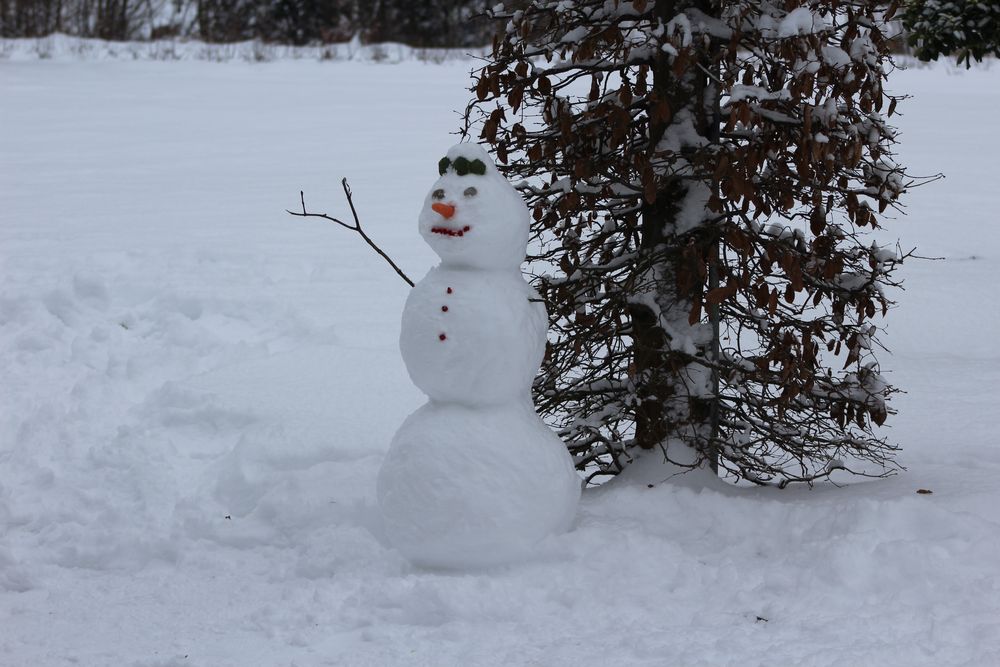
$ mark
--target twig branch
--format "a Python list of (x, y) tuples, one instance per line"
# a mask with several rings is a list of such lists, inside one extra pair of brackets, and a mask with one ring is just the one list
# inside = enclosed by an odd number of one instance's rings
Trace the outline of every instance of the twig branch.
[(343, 178), (341, 183), (354, 220), (354, 224), (348, 224), (336, 218), (323, 213), (311, 213), (307, 211), (304, 199), (304, 192), (300, 190), (300, 198), (302, 209), (301, 213), (285, 209), (288, 214), (298, 217), (306, 217), (321, 218), (337, 224), (349, 230), (357, 232), (372, 249), (382, 257), (409, 286), (413, 287), (414, 283), (396, 264), (363, 230), (352, 197), (352, 192), (346, 178)]

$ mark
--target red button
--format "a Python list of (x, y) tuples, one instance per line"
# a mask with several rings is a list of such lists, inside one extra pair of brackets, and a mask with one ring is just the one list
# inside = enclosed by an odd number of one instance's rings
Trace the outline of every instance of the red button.
[(439, 336), (439, 340), (443, 341), (446, 340), (446, 335), (443, 333), (442, 332)]
[(446, 312), (449, 310), (448, 307), (449, 306), (442, 306), (441, 308), (442, 312)]
[(452, 294), (453, 291), (451, 287), (447, 287), (447, 292), (448, 294)]

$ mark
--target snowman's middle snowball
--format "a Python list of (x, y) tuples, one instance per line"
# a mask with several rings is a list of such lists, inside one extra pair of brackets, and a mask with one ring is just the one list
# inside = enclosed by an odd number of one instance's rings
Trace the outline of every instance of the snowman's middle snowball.
[(450, 269), (442, 266), (433, 269), (410, 292), (403, 312), (400, 343), (403, 358), (413, 383), (432, 399), (471, 405), (488, 405), (521, 399), (530, 393), (531, 384), (544, 355), (547, 321), (543, 304), (528, 301), (538, 296), (517, 272)]

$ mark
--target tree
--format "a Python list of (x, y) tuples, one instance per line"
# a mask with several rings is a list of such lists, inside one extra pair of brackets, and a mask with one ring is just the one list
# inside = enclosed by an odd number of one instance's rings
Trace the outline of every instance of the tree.
[(40, 37), (59, 31), (111, 40), (126, 40), (141, 34), (143, 26), (150, 26), (157, 15), (162, 12), (162, 3), (157, 0), (150, 0), (146, 2), (132, 2), (126, 0), (32, 0), (0, 0), (0, 37)]
[(0, 37), (40, 37), (59, 30), (78, 36), (120, 40), (142, 37), (177, 36), (196, 36), (208, 42), (229, 42), (257, 39), (269, 42), (298, 45), (348, 41), (357, 34), (365, 42), (396, 41), (419, 47), (452, 47), (479, 46), (489, 42), (491, 27), (483, 17), (484, 0), (249, 0), (0, 0)]
[[(507, 175), (519, 181), (535, 220), (529, 271), (549, 306), (552, 340), (534, 392), (541, 413), (560, 430), (579, 466), (592, 476), (618, 473), (634, 449), (661, 450), (669, 461), (690, 467), (709, 466), (757, 483), (811, 482), (842, 468), (865, 474), (886, 474), (895, 447), (873, 433), (891, 411), (886, 400), (894, 390), (880, 374), (876, 318), (892, 305), (884, 289), (897, 284), (892, 274), (905, 255), (867, 239), (910, 183), (890, 156), (895, 134), (887, 122), (899, 99), (883, 90), (890, 62), (884, 23), (895, 9), (870, 0), (736, 0), (533, 0), (492, 12), (507, 25), (495, 40), (492, 57), (478, 73), (464, 128), (491, 146)], [(857, 461), (876, 462), (880, 469), (866, 472)]]
[(255, 26), (258, 13), (258, 4), (252, 0), (198, 0), (197, 7), (197, 23), (199, 36), (206, 41), (213, 42), (229, 42), (250, 39), (255, 36)]
[(967, 68), (971, 66), (971, 60), (980, 61), (989, 54), (1000, 57), (1000, 3), (981, 1), (909, 0), (902, 15), (904, 25), (909, 32), (908, 40), (920, 60), (937, 60), (940, 55), (957, 54), (959, 63), (965, 62)]
[(365, 3), (367, 14), (364, 23), (366, 41), (373, 42), (399, 41), (418, 47), (480, 46), (489, 42), (491, 26), (483, 20), (484, 0), (424, 0), (420, 2), (409, 0), (378, 0), (377, 2)]
[(62, 10), (60, 0), (0, 0), (0, 37), (35, 37), (49, 34), (61, 28)]

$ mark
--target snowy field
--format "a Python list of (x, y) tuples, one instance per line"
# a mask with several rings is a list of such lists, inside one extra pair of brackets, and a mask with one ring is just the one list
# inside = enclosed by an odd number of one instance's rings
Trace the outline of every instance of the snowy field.
[(889, 435), (902, 445), (903, 473), (886, 480), (810, 489), (695, 490), (657, 480), (622, 480), (585, 493), (575, 529), (542, 545), (532, 561), (485, 573), (446, 574), (414, 570), (381, 541), (374, 505), (375, 474), (395, 428), (423, 399), (407, 378), (396, 344), (406, 287), (359, 239), (330, 224), (286, 216), (303, 188), (311, 208), (347, 216), (337, 180), (348, 176), (367, 231), (415, 278), (434, 260), (416, 233), (416, 216), (466, 100), (468, 63), (242, 62), (91, 62), (51, 59), (0, 64), (0, 666), (237, 667), (409, 665), (645, 665), (988, 666), (1000, 664), (1000, 355), (998, 185), (1000, 66), (964, 72), (943, 66), (898, 72), (890, 87), (916, 98), (901, 106), (902, 158), (917, 175), (945, 171), (948, 179), (910, 193), (909, 214), (889, 227), (890, 236), (944, 261), (915, 261), (904, 267), (907, 288), (887, 327), (892, 381), (903, 388)]

